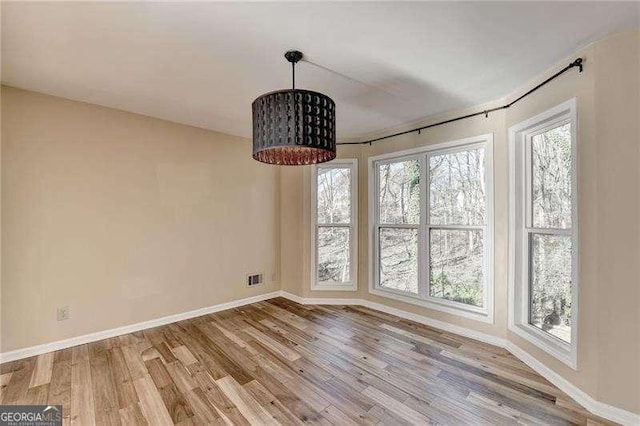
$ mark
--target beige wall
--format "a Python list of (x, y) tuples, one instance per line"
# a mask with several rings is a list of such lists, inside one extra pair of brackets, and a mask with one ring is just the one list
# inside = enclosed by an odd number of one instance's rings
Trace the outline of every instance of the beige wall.
[(598, 350), (599, 358), (598, 381), (598, 398), (605, 401), (622, 401), (622, 406), (640, 413), (640, 131), (640, 34), (634, 38), (621, 36), (611, 38), (594, 46), (596, 79), (594, 95), (597, 108), (596, 112), (597, 162), (598, 219), (596, 228), (598, 233), (598, 284), (597, 303), (600, 314), (598, 318)]
[[(170, 315), (280, 289), (270, 278), (278, 269), (278, 168), (263, 165), (252, 160), (249, 140), (105, 108), (10, 88), (2, 87), (2, 311), (1, 348), (3, 352)], [(265, 272), (266, 284), (251, 289), (244, 286), (245, 272)], [(56, 307), (69, 305), (71, 318), (66, 321), (56, 322)]]
[[(640, 57), (638, 50), (640, 35), (637, 31), (614, 36), (594, 44), (575, 54), (585, 58), (584, 73), (573, 70), (509, 109), (491, 114), (489, 118), (479, 117), (406, 135), (358, 149), (340, 146), (338, 153), (342, 158), (359, 158), (359, 289), (354, 292), (319, 292), (310, 290), (309, 258), (310, 218), (310, 168), (299, 168), (281, 173), (281, 210), (288, 209), (281, 231), (283, 257), (281, 263), (283, 289), (304, 297), (352, 297), (363, 298), (407, 311), (511, 340), (543, 363), (598, 400), (640, 414), (640, 260), (640, 106), (638, 81)], [(494, 268), (495, 308), (493, 325), (368, 294), (367, 158), (374, 155), (474, 136), (487, 133), (494, 134)], [(538, 114), (572, 97), (577, 97), (579, 136), (578, 160), (580, 265), (579, 369), (575, 371), (507, 330), (508, 282), (508, 127)], [(512, 96), (475, 108), (425, 120), (424, 124), (503, 104), (546, 78), (575, 57), (571, 56), (549, 72), (526, 84)]]

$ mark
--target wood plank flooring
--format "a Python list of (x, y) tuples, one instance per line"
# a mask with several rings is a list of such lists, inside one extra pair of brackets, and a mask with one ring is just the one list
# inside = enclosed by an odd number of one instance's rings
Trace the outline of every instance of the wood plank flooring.
[(303, 306), (282, 298), (271, 300), (13, 362), (0, 365), (1, 404), (62, 404), (65, 424), (148, 424), (155, 425), (178, 424), (297, 424), (306, 423), (343, 425), (364, 424), (536, 424), (607, 424), (604, 420), (592, 415), (505, 350), (362, 307), (336, 306)]

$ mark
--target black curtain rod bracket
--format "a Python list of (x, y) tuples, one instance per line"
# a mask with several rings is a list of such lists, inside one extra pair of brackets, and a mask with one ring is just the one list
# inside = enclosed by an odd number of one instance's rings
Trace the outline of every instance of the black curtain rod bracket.
[(574, 67), (578, 67), (580, 73), (583, 72), (583, 59), (578, 57), (564, 68), (509, 103), (502, 106), (462, 116), (435, 123), (408, 130), (372, 139), (359, 142), (347, 142), (337, 143), (337, 145), (363, 145), (367, 144), (370, 146), (375, 142), (415, 132), (421, 133), (422, 130), (478, 116), (483, 115), (488, 119), (489, 113), (509, 108), (510, 107), (524, 98), (531, 94)]

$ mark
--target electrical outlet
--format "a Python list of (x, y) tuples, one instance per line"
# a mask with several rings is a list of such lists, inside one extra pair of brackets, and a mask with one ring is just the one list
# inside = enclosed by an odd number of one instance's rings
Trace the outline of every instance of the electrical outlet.
[(69, 309), (68, 305), (64, 307), (61, 307), (57, 308), (57, 320), (59, 321), (68, 320), (70, 316)]

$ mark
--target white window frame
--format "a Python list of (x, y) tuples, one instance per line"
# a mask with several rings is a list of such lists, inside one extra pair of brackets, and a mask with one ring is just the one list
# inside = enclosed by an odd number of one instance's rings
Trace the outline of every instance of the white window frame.
[[(312, 202), (311, 215), (311, 290), (316, 291), (357, 291), (358, 255), (358, 159), (336, 159), (329, 162), (312, 166), (311, 193)], [(348, 227), (350, 230), (350, 268), (349, 272), (351, 281), (342, 283), (332, 283), (318, 281), (317, 272), (317, 237), (318, 227)], [(317, 215), (317, 178), (319, 170), (328, 169), (336, 169), (338, 168), (348, 168), (350, 171), (350, 223), (342, 225), (338, 224), (318, 224)]]
[[(494, 323), (494, 279), (493, 275), (494, 259), (493, 252), (494, 236), (493, 195), (493, 133), (457, 140), (371, 157), (368, 162), (368, 171), (369, 257), (369, 293), (380, 296), (488, 323)], [(395, 227), (418, 228), (418, 294), (416, 295), (379, 286), (379, 231), (380, 225), (378, 215), (378, 165), (397, 161), (418, 159), (420, 163), (420, 225), (383, 225), (384, 228)], [(429, 156), (465, 150), (482, 146), (485, 151), (486, 222), (484, 226), (431, 225), (427, 224), (429, 193), (427, 166)], [(429, 232), (430, 228), (443, 229), (483, 229), (484, 289), (484, 302), (482, 308), (436, 297), (429, 296)]]
[[(509, 128), (510, 171), (510, 212), (509, 263), (509, 330), (576, 370), (578, 363), (577, 352), (578, 344), (579, 292), (578, 269), (578, 186), (577, 165), (578, 149), (577, 144), (578, 136), (576, 99), (573, 98), (538, 115)], [(529, 324), (530, 254), (529, 240), (531, 233), (572, 236), (572, 284), (571, 343), (566, 342), (534, 326)], [(571, 123), (572, 177), (572, 221), (570, 229), (533, 229), (529, 217), (531, 198), (531, 137), (567, 123)]]

